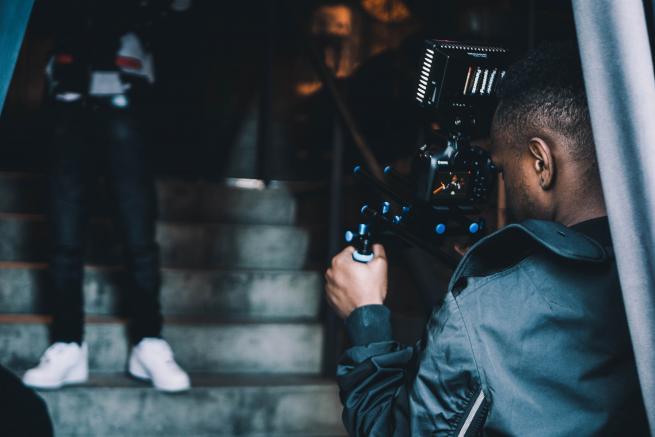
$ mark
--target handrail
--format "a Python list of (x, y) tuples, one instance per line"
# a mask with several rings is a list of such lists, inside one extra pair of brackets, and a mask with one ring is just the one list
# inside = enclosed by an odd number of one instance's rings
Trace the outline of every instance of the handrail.
[[(378, 178), (382, 179), (383, 175), (382, 167), (379, 163), (365, 139), (355, 120), (353, 115), (337, 86), (334, 75), (324, 62), (314, 42), (309, 38), (305, 37), (304, 40), (309, 51), (310, 57), (317, 74), (329, 93), (336, 106), (337, 111), (341, 118), (345, 127), (352, 138), (366, 165), (371, 173)], [(285, 8), (293, 18), (298, 28), (301, 28), (300, 21), (295, 13), (288, 7)]]

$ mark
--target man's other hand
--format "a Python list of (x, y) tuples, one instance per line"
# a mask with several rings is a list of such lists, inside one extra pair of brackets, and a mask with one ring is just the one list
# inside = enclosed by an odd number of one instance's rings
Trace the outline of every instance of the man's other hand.
[(325, 273), (326, 284), (326, 293), (328, 300), (340, 317), (347, 318), (353, 310), (362, 306), (374, 304), (382, 304), (387, 295), (387, 261), (384, 248), (376, 243), (373, 247), (374, 259), (368, 263), (361, 263), (353, 260), (352, 255), (355, 250), (352, 246), (346, 248), (332, 259), (331, 267)]

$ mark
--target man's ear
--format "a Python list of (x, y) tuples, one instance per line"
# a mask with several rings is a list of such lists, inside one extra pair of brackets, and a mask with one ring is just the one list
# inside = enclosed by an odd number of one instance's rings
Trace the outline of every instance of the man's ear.
[(551, 189), (554, 183), (556, 171), (554, 158), (550, 147), (544, 140), (536, 136), (529, 141), (529, 149), (531, 156), (534, 173), (538, 179), (538, 183), (544, 191)]

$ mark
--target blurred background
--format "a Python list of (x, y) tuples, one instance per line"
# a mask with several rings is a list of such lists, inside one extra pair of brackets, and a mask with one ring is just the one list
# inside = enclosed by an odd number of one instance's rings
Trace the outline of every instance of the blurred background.
[[(334, 103), (316, 70), (316, 56), (331, 71), (367, 143), (382, 162), (402, 158), (414, 153), (420, 123), (427, 118), (416, 109), (412, 96), (424, 37), (497, 43), (509, 48), (517, 55), (542, 40), (571, 39), (575, 35), (568, 1), (495, 1), (365, 0), (348, 2), (308, 0), (218, 2), (206, 0), (195, 0), (187, 11), (176, 13), (160, 7), (133, 7), (140, 1), (62, 1), (36, 2), (2, 119), (2, 167), (11, 170), (41, 168), (48, 136), (48, 120), (44, 118), (45, 66), (58, 37), (83, 33), (84, 16), (94, 13), (97, 27), (125, 21), (125, 14), (151, 14), (133, 21), (147, 22), (148, 42), (155, 57), (156, 80), (152, 95), (139, 115), (152, 131), (150, 140), (157, 175), (218, 180), (229, 177), (293, 180), (324, 179), (328, 173)], [(270, 124), (266, 165), (258, 161), (258, 125), (262, 122)], [(262, 94), (270, 93), (270, 114), (262, 114)], [(349, 161), (359, 159), (349, 146)]]
[[(49, 325), (47, 191), (53, 135), (59, 124), (51, 103), (52, 85), (46, 72), (53, 64), (75, 65), (77, 52), (93, 53), (113, 43), (108, 35), (134, 26), (151, 57), (154, 73), (146, 88), (110, 103), (115, 111), (126, 111), (139, 132), (155, 182), (159, 207), (156, 232), (162, 267), (162, 310), (166, 323), (164, 336), (169, 340), (181, 365), (191, 372), (195, 388), (186, 395), (166, 396), (127, 380), (122, 374), (126, 355), (124, 287), (126, 279), (119, 236), (110, 219), (114, 214), (107, 176), (102, 175), (91, 199), (84, 288), (93, 381), (85, 386), (44, 394), (60, 435), (341, 435), (340, 406), (333, 378), (335, 359), (345, 346), (340, 326), (323, 303), (322, 272), (331, 256), (343, 247), (342, 232), (356, 223), (361, 202), (377, 196), (350, 177), (354, 163), (388, 165), (407, 173), (412, 155), (435, 128), (433, 117), (413, 104), (423, 40), (433, 38), (500, 44), (517, 57), (542, 41), (575, 39), (571, 7), (567, 0), (260, 0), (92, 1), (36, 0), (0, 122), (0, 363), (19, 373), (34, 364), (47, 344)], [(397, 339), (411, 343), (419, 339), (427, 316), (444, 295), (451, 270), (422, 252), (391, 240), (387, 244), (392, 267), (389, 300)], [(487, 212), (492, 229), (496, 224), (496, 201)], [(467, 242), (455, 239), (443, 247), (454, 258), (453, 244)], [(51, 57), (66, 47), (71, 57)]]

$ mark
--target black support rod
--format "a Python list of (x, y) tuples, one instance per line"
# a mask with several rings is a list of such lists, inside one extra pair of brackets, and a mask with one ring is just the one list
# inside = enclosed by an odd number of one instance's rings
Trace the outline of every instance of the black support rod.
[[(343, 156), (344, 148), (341, 121), (335, 116), (333, 134), (332, 163), (330, 186), (328, 256), (328, 261), (339, 252), (342, 245), (342, 234), (343, 228), (342, 219), (343, 183), (342, 179), (343, 169)], [(340, 336), (339, 321), (331, 307), (325, 306), (325, 332), (323, 372), (326, 376), (334, 376), (336, 371), (337, 355), (340, 351), (341, 345), (339, 341)]]
[(272, 134), (272, 122), (273, 102), (272, 98), (273, 82), (273, 60), (275, 45), (276, 7), (277, 0), (269, 0), (266, 2), (266, 38), (262, 60), (260, 97), (259, 106), (259, 113), (257, 137), (257, 170), (258, 176), (268, 184), (272, 178), (271, 165), (272, 151), (271, 149), (273, 141)]

